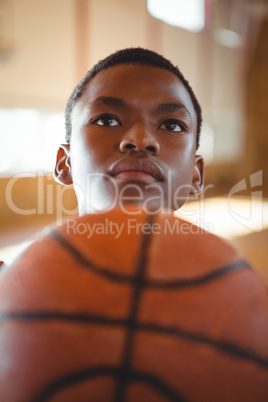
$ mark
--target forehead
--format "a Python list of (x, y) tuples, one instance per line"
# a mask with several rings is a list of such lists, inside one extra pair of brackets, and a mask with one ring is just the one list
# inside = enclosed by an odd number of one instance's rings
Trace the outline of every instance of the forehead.
[(88, 82), (79, 101), (81, 107), (81, 103), (88, 103), (101, 96), (109, 96), (123, 99), (130, 103), (137, 104), (141, 101), (145, 102), (148, 107), (153, 104), (172, 102), (178, 102), (185, 106), (196, 123), (196, 114), (188, 91), (178, 77), (169, 71), (162, 68), (137, 64), (120, 64), (101, 71), (93, 78)]

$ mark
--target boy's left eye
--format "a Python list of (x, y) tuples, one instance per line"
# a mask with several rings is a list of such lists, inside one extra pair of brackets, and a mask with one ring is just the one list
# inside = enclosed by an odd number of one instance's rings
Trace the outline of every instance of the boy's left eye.
[(179, 121), (175, 120), (167, 120), (161, 124), (159, 128), (161, 129), (170, 131), (175, 132), (179, 132), (183, 131), (183, 126)]
[(97, 124), (96, 125), (109, 127), (114, 126), (118, 126), (120, 125), (119, 121), (112, 115), (108, 114), (106, 115), (104, 115), (100, 116), (93, 121), (93, 124)]

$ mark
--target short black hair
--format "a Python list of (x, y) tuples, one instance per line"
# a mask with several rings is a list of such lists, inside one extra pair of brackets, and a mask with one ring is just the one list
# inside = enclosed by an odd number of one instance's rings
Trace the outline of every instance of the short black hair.
[(85, 88), (89, 81), (101, 71), (113, 66), (120, 64), (136, 64), (152, 66), (168, 70), (179, 78), (187, 90), (192, 101), (197, 118), (197, 126), (196, 147), (199, 147), (200, 134), (202, 121), (202, 113), (200, 105), (191, 87), (178, 68), (165, 58), (157, 53), (156, 52), (138, 47), (139, 48), (127, 48), (116, 52), (101, 60), (90, 70), (86, 74), (74, 89), (68, 100), (65, 111), (66, 136), (65, 138), (67, 143), (70, 143), (71, 133), (72, 128), (71, 121), (71, 116), (73, 108), (83, 93)]

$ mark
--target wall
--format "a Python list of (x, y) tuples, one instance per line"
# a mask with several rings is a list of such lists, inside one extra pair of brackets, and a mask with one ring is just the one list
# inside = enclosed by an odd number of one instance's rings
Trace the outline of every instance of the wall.
[[(118, 49), (133, 46), (143, 46), (158, 51), (178, 65), (194, 89), (203, 107), (205, 120), (216, 128), (226, 124), (226, 114), (240, 116), (243, 110), (243, 83), (245, 71), (244, 64), (245, 55), (243, 48), (238, 51), (224, 47), (214, 40), (211, 26), (197, 34), (165, 24), (149, 16), (146, 10), (146, 0), (9, 0), (9, 12), (12, 16), (14, 28), (7, 33), (14, 42), (14, 49), (6, 59), (0, 63), (0, 72), (2, 79), (0, 87), (0, 107), (24, 107), (56, 109), (64, 109), (66, 100), (72, 89), (87, 70), (101, 58)], [(217, 143), (216, 148), (220, 147)]]
[(73, 17), (74, 5), (74, 0), (8, 0), (7, 14), (11, 16), (12, 23), (9, 31), (6, 35), (10, 37), (13, 45), (10, 52), (0, 64), (1, 83), (0, 88), (0, 108), (32, 108), (54, 110), (59, 110), (63, 109), (65, 101), (74, 83), (73, 63), (74, 57), (74, 21)]

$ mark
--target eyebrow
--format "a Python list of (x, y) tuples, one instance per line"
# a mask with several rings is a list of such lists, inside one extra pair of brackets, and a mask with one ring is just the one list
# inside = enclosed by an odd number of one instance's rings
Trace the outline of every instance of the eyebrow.
[(156, 110), (159, 112), (164, 112), (162, 113), (171, 112), (175, 112), (181, 110), (185, 111), (191, 118), (191, 115), (189, 111), (186, 107), (186, 106), (180, 103), (163, 103), (158, 105), (157, 104)]
[[(95, 99), (88, 104), (102, 104), (110, 106), (124, 107), (128, 107), (128, 103), (124, 100), (119, 98), (103, 96), (100, 96)], [(171, 103), (162, 103), (156, 106), (155, 110), (158, 112), (166, 113), (167, 112), (175, 112), (181, 110), (185, 111), (191, 118), (191, 115), (189, 111), (186, 107), (186, 106), (180, 103), (173, 102)]]
[(101, 96), (93, 100), (90, 104), (103, 104), (111, 106), (123, 107), (127, 106), (127, 102), (122, 99), (111, 97)]

